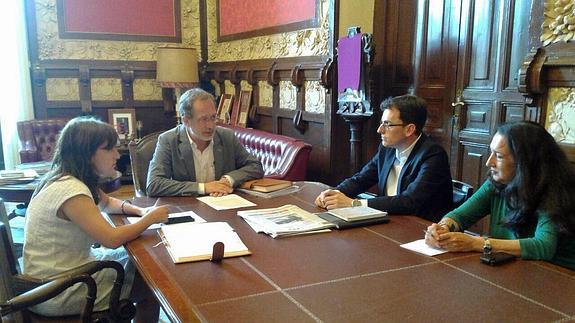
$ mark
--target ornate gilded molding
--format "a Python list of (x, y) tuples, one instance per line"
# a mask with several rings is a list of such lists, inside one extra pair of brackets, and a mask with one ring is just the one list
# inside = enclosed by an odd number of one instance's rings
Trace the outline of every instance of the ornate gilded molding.
[(235, 88), (234, 84), (232, 84), (230, 80), (225, 80), (224, 83), (224, 93), (228, 94), (232, 94), (235, 95)]
[(282, 109), (295, 110), (297, 107), (297, 103), (296, 101), (297, 97), (296, 88), (292, 85), (291, 81), (279, 81), (280, 99), (280, 104), (279, 108)]
[(557, 88), (549, 88), (547, 104), (546, 127), (550, 134), (555, 138), (557, 142), (568, 144), (575, 144), (575, 88)]
[[(36, 18), (38, 49), (38, 58), (42, 60), (53, 59), (75, 59), (98, 60), (123, 60), (156, 61), (156, 47), (161, 46), (174, 46), (174, 43), (150, 42), (114, 41), (60, 39), (58, 33), (58, 26), (56, 6), (56, 0), (35, 0), (36, 8)], [(181, 0), (181, 7), (182, 43), (178, 46), (200, 48), (199, 0)]]
[(325, 92), (325, 88), (321, 85), (319, 81), (306, 81), (304, 87), (305, 85), (305, 110), (306, 112), (322, 114), (325, 113), (325, 101), (326, 97)]
[(134, 100), (143, 101), (157, 100), (160, 101), (162, 100), (162, 92), (161, 88), (157, 84), (157, 82), (153, 79), (135, 79), (133, 83), (134, 96)]
[(266, 81), (260, 81), (258, 82), (259, 94), (259, 106), (268, 107), (273, 107), (273, 87)]
[(540, 39), (543, 43), (543, 46), (562, 41), (567, 42), (573, 40), (575, 37), (575, 0), (546, 0), (544, 4), (544, 21), (542, 24), (542, 33)]
[(317, 28), (305, 29), (297, 31), (253, 38), (219, 43), (217, 40), (217, 27), (216, 0), (207, 0), (207, 7), (208, 15), (207, 19), (208, 31), (208, 62), (215, 62), (245, 60), (282, 57), (313, 56), (326, 55), (328, 52), (329, 28), (329, 0), (320, 0), (320, 26)]
[(91, 96), (92, 100), (111, 101), (122, 101), (122, 85), (120, 79), (100, 78), (91, 78)]
[(247, 80), (241, 80), (240, 85), (241, 90), (251, 90), (249, 91), (253, 90), (253, 86), (250, 84), (249, 84)]
[(46, 81), (46, 87), (47, 99), (51, 101), (76, 101), (80, 99), (79, 90), (79, 83), (77, 78), (48, 78)]

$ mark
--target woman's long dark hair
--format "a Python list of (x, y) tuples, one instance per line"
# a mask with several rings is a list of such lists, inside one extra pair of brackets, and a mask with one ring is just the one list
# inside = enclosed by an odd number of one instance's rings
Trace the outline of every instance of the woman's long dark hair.
[(575, 166), (571, 165), (566, 156), (554, 139), (541, 125), (527, 121), (504, 124), (498, 128), (497, 133), (505, 137), (516, 164), (515, 177), (506, 185), (494, 183), (506, 201), (509, 208), (504, 224), (515, 231), (520, 237), (532, 231), (537, 222), (537, 211), (542, 211), (548, 213), (551, 219), (557, 226), (560, 233), (565, 234), (575, 235)]
[(96, 204), (99, 202), (98, 187), (98, 182), (99, 176), (95, 171), (91, 160), (97, 150), (102, 144), (106, 144), (105, 149), (111, 149), (117, 144), (118, 136), (114, 128), (110, 125), (92, 117), (78, 117), (69, 121), (61, 132), (57, 143), (51, 170), (43, 179), (34, 193), (34, 197), (46, 184), (56, 180), (63, 176), (68, 175), (75, 177), (88, 186)]

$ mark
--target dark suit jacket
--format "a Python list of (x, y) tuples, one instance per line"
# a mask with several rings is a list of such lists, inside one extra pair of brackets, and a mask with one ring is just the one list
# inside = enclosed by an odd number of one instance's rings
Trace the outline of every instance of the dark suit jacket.
[[(196, 177), (192, 148), (183, 125), (178, 126), (165, 132), (159, 136), (157, 145), (148, 171), (147, 184), (146, 190), (149, 196), (198, 196), (198, 185)], [(224, 175), (231, 176), (234, 180), (234, 187), (238, 187), (246, 180), (263, 177), (264, 173), (261, 162), (247, 151), (235, 136), (233, 131), (225, 128), (216, 127), (213, 141), (215, 177), (216, 181)]]
[(444, 149), (423, 133), (409, 156), (398, 177), (398, 196), (386, 196), (386, 184), (388, 176), (395, 159), (395, 148), (385, 148), (382, 144), (372, 160), (358, 173), (339, 184), (336, 188), (348, 196), (353, 197), (377, 184), (379, 196), (368, 200), (368, 206), (395, 214), (414, 214), (420, 217), (436, 222), (440, 220), (442, 216), (452, 209), (453, 190), (448, 157)]

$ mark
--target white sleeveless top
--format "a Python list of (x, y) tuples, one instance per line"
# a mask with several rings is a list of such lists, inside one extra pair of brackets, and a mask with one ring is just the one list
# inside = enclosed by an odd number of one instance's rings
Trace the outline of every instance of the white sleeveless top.
[[(86, 195), (92, 199), (91, 192), (85, 184), (73, 176), (64, 176), (44, 188), (33, 198), (28, 207), (26, 215), (24, 244), (23, 251), (23, 273), (36, 278), (41, 278), (67, 270), (94, 260), (116, 260), (125, 266), (130, 262), (126, 252), (122, 246), (114, 250), (103, 248), (91, 248), (95, 241), (77, 225), (71, 221), (62, 219), (56, 216), (58, 211), (64, 202), (73, 197), (80, 195)], [(86, 292), (85, 285), (76, 284), (58, 296), (34, 307), (34, 311), (44, 315), (65, 315), (78, 314), (84, 304)], [(99, 311), (108, 308), (109, 297), (115, 276), (115, 271), (108, 269), (94, 275), (97, 284), (98, 292), (94, 310)], [(126, 298), (129, 294), (133, 280), (134, 269), (130, 264), (130, 268), (126, 273), (121, 299)]]

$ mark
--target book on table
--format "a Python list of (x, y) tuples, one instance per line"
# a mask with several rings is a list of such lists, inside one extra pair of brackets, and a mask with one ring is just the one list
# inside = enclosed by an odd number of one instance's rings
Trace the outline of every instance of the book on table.
[(177, 224), (162, 226), (159, 232), (170, 256), (175, 263), (191, 262), (195, 261), (208, 260), (212, 257), (214, 243), (221, 242), (224, 244), (224, 258), (248, 255), (251, 253), (239, 236), (227, 222), (207, 222), (203, 223), (189, 222)]
[(240, 187), (246, 189), (252, 190), (260, 192), (271, 192), (283, 189), (291, 186), (294, 184), (290, 181), (271, 178), (263, 178), (247, 181)]
[(357, 207), (351, 207), (334, 209), (321, 213), (316, 213), (319, 217), (334, 224), (337, 229), (345, 229), (362, 226), (385, 223), (389, 222), (389, 217), (387, 216), (387, 212), (382, 211), (365, 206), (359, 206)]

